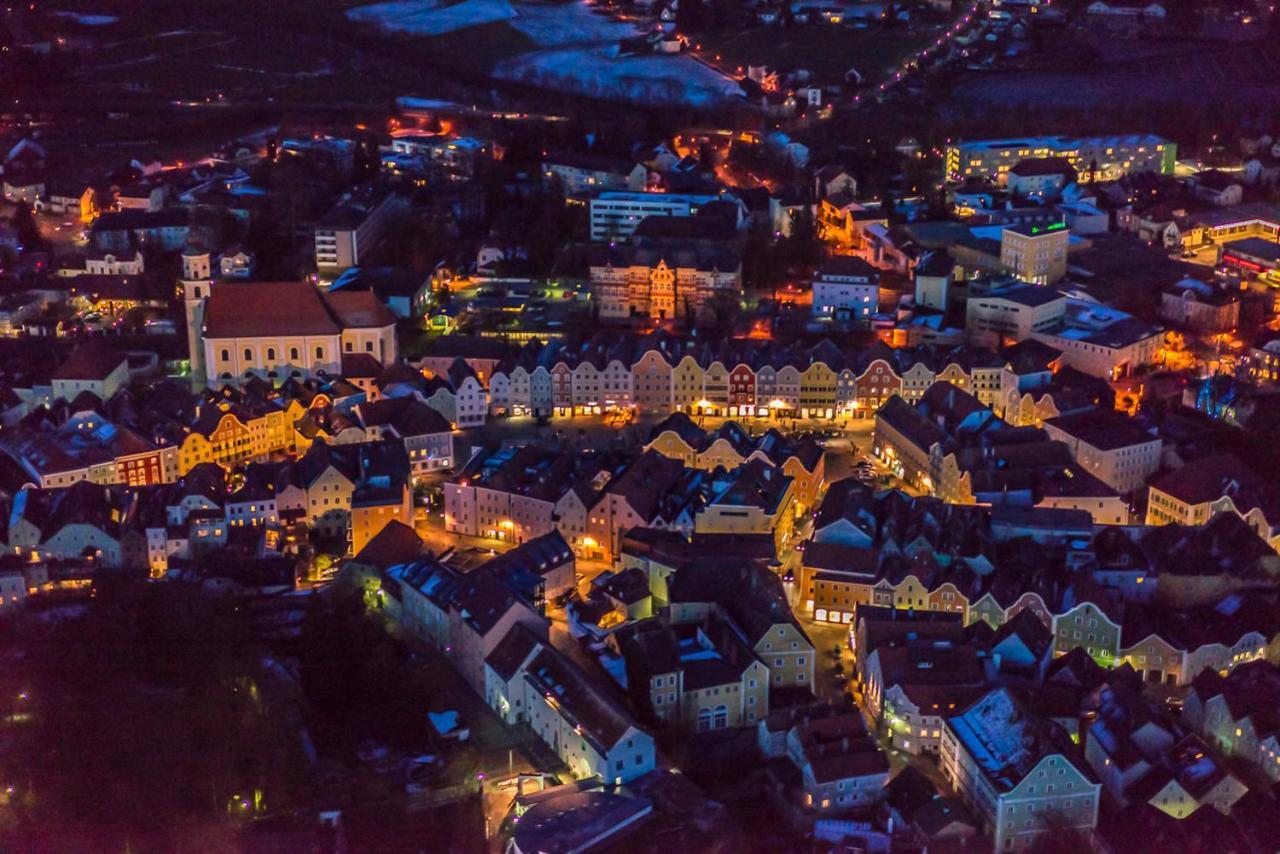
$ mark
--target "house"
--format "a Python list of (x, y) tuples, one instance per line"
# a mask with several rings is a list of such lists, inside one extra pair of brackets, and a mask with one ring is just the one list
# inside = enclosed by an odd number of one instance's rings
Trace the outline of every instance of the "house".
[(1111, 409), (1100, 409), (1049, 419), (1044, 422), (1044, 428), (1049, 438), (1068, 444), (1078, 465), (1121, 494), (1129, 494), (1145, 486), (1148, 479), (1159, 471), (1161, 462), (1162, 439), (1139, 426), (1134, 420)]
[(873, 736), (868, 734), (860, 714), (856, 711), (842, 715), (824, 717), (798, 724), (787, 733), (787, 756), (801, 773), (800, 794), (804, 811), (815, 817), (866, 807), (880, 800), (889, 775), (889, 762)]
[(642, 192), (647, 187), (648, 171), (644, 164), (623, 159), (590, 154), (565, 153), (552, 154), (542, 162), (543, 179), (559, 181), (564, 193), (568, 195), (603, 190)]
[(1044, 821), (1045, 813), (1054, 816), (1066, 826), (1089, 832), (1097, 826), (1101, 785), (1092, 781), (1066, 732), (1055, 724), (1036, 717), (1004, 687), (993, 689), (959, 714), (946, 718), (942, 732), (941, 769), (949, 784), (974, 811), (997, 851), (1025, 849), (1033, 845), (1048, 829)]
[(1189, 181), (1196, 198), (1218, 207), (1239, 205), (1243, 198), (1243, 189), (1240, 183), (1230, 175), (1218, 170), (1207, 170), (1196, 173)]
[(940, 748), (942, 720), (951, 712), (965, 707), (978, 697), (985, 680), (982, 658), (974, 644), (955, 645), (950, 639), (926, 639), (908, 640), (898, 644), (882, 643), (867, 655), (859, 670), (868, 711), (884, 728), (893, 747), (912, 754), (937, 754)]
[(753, 651), (731, 620), (712, 614), (702, 624), (639, 626), (621, 643), (627, 674), (627, 684), (634, 706), (641, 715), (694, 733), (757, 725), (769, 711), (769, 669)]
[(467, 574), (428, 557), (393, 567), (384, 573), (381, 589), (386, 592), (388, 613), (408, 630), (439, 649), (476, 693), (486, 697), (486, 661), (516, 627), (522, 627), (544, 644), (548, 640), (548, 622), (522, 590), (524, 580), (480, 567)]
[(455, 464), (454, 431), (450, 423), (434, 409), (415, 397), (405, 396), (357, 404), (356, 411), (369, 438), (395, 438), (403, 442), (409, 461), (414, 481), (429, 473), (450, 468)]
[(24, 204), (33, 208), (45, 194), (46, 186), (44, 178), (37, 175), (19, 172), (11, 175), (6, 174), (0, 187), (6, 200), (15, 204)]
[(167, 252), (180, 250), (186, 245), (190, 231), (190, 212), (184, 208), (168, 208), (158, 211), (127, 210), (104, 213), (96, 219), (92, 227), (91, 240), (97, 248), (119, 252), (127, 252), (137, 247), (153, 246)]
[(770, 669), (770, 697), (790, 689), (806, 694), (812, 691), (816, 654), (813, 646), (792, 613), (777, 575), (766, 567), (743, 561), (695, 564), (678, 572), (668, 582), (671, 622), (675, 625), (701, 622), (713, 609), (727, 614), (742, 631), (753, 652)]
[(1054, 198), (1060, 195), (1064, 188), (1076, 180), (1076, 171), (1067, 157), (1051, 157), (1029, 158), (1020, 161), (1005, 173), (1006, 187), (1010, 194), (1016, 197), (1033, 197)]
[(1182, 722), (1228, 755), (1237, 757), (1258, 767), (1273, 783), (1280, 780), (1280, 668), (1269, 661), (1254, 661), (1240, 665), (1225, 676), (1209, 667), (1195, 676), (1182, 710)]
[(1263, 540), (1274, 547), (1280, 540), (1280, 508), (1273, 490), (1257, 471), (1232, 455), (1214, 455), (1188, 463), (1151, 481), (1148, 494), (1147, 525), (1174, 524), (1204, 526), (1214, 516), (1225, 511), (1234, 512)]
[(527, 721), (531, 730), (553, 749), (577, 779), (594, 777), (623, 783), (645, 774), (655, 768), (655, 751), (652, 737), (640, 729), (632, 717), (568, 659), (549, 645), (543, 645), (524, 668), (525, 707), (528, 711)]
[(820, 266), (812, 282), (812, 312), (816, 318), (857, 323), (867, 325), (879, 308), (880, 271), (856, 256), (839, 255), (826, 258)]
[(1195, 332), (1212, 334), (1232, 331), (1239, 325), (1242, 300), (1242, 293), (1189, 277), (1161, 290), (1160, 318), (1180, 328)]
[(488, 703), (507, 724), (525, 724), (564, 762), (575, 779), (605, 779), (627, 782), (647, 773), (655, 768), (654, 741), (611, 694), (550, 645), (545, 637), (518, 623), (510, 629), (485, 659), (485, 685), (482, 693)]
[[(137, 512), (137, 496), (121, 488), (81, 481), (63, 489), (20, 490), (15, 496), (8, 520), (8, 546), (11, 551), (21, 556), (34, 554), (45, 559), (81, 559), (90, 556), (108, 568), (126, 567), (126, 547), (131, 523)], [(137, 562), (138, 567), (145, 565), (145, 547)]]
[(1086, 14), (1097, 19), (1123, 21), (1146, 20), (1154, 22), (1164, 21), (1166, 14), (1166, 10), (1163, 4), (1149, 0), (1094, 0), (1086, 8)]
[(53, 398), (71, 401), (83, 392), (89, 392), (102, 401), (109, 400), (121, 389), (127, 386), (129, 379), (128, 358), (100, 339), (94, 339), (75, 350), (69, 358), (54, 371), (51, 382), (51, 393)]
[(118, 254), (111, 250), (94, 249), (87, 254), (85, 260), (85, 274), (90, 275), (124, 275), (135, 276), (139, 275), (144, 271), (145, 265), (142, 253), (136, 249), (131, 253)]
[(224, 280), (249, 280), (253, 278), (255, 266), (255, 256), (237, 246), (233, 246), (226, 249), (219, 257), (219, 268), (220, 278)]

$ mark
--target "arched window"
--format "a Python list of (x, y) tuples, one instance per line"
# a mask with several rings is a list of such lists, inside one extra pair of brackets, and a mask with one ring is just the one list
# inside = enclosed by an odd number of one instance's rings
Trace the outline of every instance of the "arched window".
[(714, 712), (714, 720), (713, 729), (722, 729), (727, 728), (727, 707), (724, 705), (718, 705)]
[(251, 348), (244, 348), (244, 361), (252, 361), (253, 357)]
[(290, 360), (295, 363), (299, 358), (299, 349), (295, 347), (290, 349)]
[(709, 708), (701, 708), (698, 713), (697, 732), (705, 732), (711, 730), (712, 713)]
[(323, 347), (315, 347), (315, 358), (318, 360), (323, 360), (324, 354)]
[(230, 356), (229, 349), (223, 349), (221, 352), (221, 360), (225, 362), (230, 360)]
[(268, 361), (274, 361), (276, 357), (274, 348), (267, 348), (266, 352), (266, 356)]

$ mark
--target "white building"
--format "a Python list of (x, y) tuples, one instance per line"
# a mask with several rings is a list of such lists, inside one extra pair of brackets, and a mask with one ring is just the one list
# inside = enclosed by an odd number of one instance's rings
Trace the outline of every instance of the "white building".
[(648, 171), (644, 164), (596, 155), (567, 153), (553, 156), (544, 161), (542, 165), (544, 178), (548, 180), (558, 180), (565, 194), (571, 194), (607, 190), (642, 192), (645, 188), (648, 177)]
[(737, 205), (739, 210), (738, 225), (746, 214), (741, 203), (731, 196), (671, 193), (625, 192), (605, 191), (592, 198), (589, 203), (590, 237), (591, 241), (609, 241), (630, 237), (644, 218), (651, 216), (693, 216), (706, 204), (717, 201), (725, 201)]
[(1111, 380), (1130, 375), (1139, 368), (1153, 363), (1164, 339), (1164, 331), (1146, 324), (1123, 312), (1097, 304), (1070, 298), (1061, 321), (1047, 329), (1037, 331), (1031, 336), (1063, 352), (1063, 364), (1095, 377)]
[(812, 283), (813, 303), (812, 310), (814, 317), (868, 323), (878, 309), (878, 300), (880, 275), (878, 270), (862, 259), (854, 256), (833, 256), (822, 263)]
[(395, 319), (370, 291), (322, 293), (307, 282), (245, 283), (184, 281), (188, 315), (201, 323), (191, 335), (192, 352), (201, 351), (206, 378), (217, 384), (236, 382), (251, 375), (282, 381), (293, 375), (311, 377), (322, 371), (339, 376), (343, 356), (364, 353), (389, 366), (396, 358)]
[(1031, 337), (1033, 333), (1049, 329), (1060, 321), (1067, 303), (1066, 295), (1054, 288), (1039, 285), (1016, 284), (996, 289), (982, 295), (971, 296), (966, 303), (966, 330), (970, 340), (998, 344), (1003, 338), (1021, 342)]
[(1160, 469), (1162, 439), (1141, 429), (1129, 418), (1112, 410), (1097, 410), (1045, 420), (1044, 427), (1050, 438), (1066, 443), (1071, 449), (1076, 460), (1084, 469), (1121, 494), (1127, 494), (1145, 486), (1148, 479)]
[(1134, 172), (1155, 172), (1172, 175), (1177, 158), (1177, 144), (1157, 136), (1146, 134), (1081, 137), (1058, 136), (1032, 137), (959, 142), (946, 146), (945, 157), (947, 181), (959, 183), (974, 175), (1000, 181), (1016, 164), (1028, 158), (1065, 157), (1076, 170), (1083, 181), (1113, 180)]
[(1021, 850), (1033, 846), (1050, 827), (1063, 825), (1088, 832), (1096, 827), (1101, 785), (1093, 782), (1065, 753), (1073, 751), (1068, 734), (1056, 725), (1036, 719), (1003, 687), (991, 691), (959, 715), (947, 719), (942, 732), (941, 769), (950, 784), (971, 807), (992, 838), (994, 851)]
[(624, 707), (603, 691), (570, 660), (521, 626), (515, 626), (485, 659), (485, 700), (509, 724), (524, 723), (557, 754), (577, 780), (595, 776), (610, 782), (627, 782), (656, 768), (654, 740), (641, 729)]
[(407, 207), (407, 201), (393, 193), (382, 191), (370, 185), (345, 194), (334, 207), (317, 222), (314, 230), (315, 264), (323, 277), (360, 264), (367, 253), (380, 239), (389, 219), (397, 212)]

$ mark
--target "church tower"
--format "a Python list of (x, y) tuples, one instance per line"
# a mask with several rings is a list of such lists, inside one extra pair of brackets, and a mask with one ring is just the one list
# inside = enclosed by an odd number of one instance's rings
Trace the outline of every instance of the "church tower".
[(181, 285), (183, 290), (192, 386), (194, 390), (201, 391), (207, 384), (207, 372), (203, 333), (205, 309), (205, 301), (209, 295), (212, 285), (212, 256), (205, 248), (189, 245), (182, 254), (182, 276)]

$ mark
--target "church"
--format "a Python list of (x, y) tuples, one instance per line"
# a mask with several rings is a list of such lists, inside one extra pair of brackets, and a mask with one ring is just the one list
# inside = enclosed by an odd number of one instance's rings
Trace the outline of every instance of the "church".
[(183, 256), (183, 281), (193, 386), (234, 384), (253, 376), (280, 383), (292, 376), (311, 378), (322, 372), (334, 376), (341, 375), (343, 359), (366, 353), (385, 366), (397, 361), (394, 315), (378, 301), (373, 291), (324, 292), (303, 281), (265, 282), (213, 281), (209, 254), (197, 251)]

